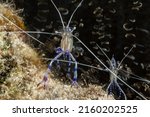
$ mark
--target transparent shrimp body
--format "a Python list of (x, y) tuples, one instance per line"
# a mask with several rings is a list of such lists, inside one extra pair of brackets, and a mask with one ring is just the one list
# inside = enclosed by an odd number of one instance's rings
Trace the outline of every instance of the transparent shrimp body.
[(61, 41), (60, 46), (63, 51), (67, 51), (72, 52), (73, 46), (73, 42), (72, 31), (69, 31), (72, 29), (68, 29), (66, 28), (62, 33), (61, 35), (62, 37)]
[(73, 73), (74, 71), (74, 76), (72, 82), (73, 85), (77, 85), (77, 62), (73, 55), (71, 54), (73, 47), (73, 36), (74, 38), (73, 34), (72, 34), (75, 28), (73, 29), (72, 30), (69, 26), (71, 21), (74, 14), (81, 5), (83, 1), (84, 0), (81, 0), (81, 1), (73, 12), (68, 22), (67, 26), (64, 25), (64, 21), (63, 20), (60, 12), (57, 7), (53, 1), (54, 0), (51, 0), (51, 2), (57, 11), (60, 17), (61, 22), (63, 27), (63, 31), (61, 32), (57, 32), (57, 30), (55, 34), (58, 35), (59, 35), (63, 38), (61, 40), (60, 47), (58, 47), (56, 51), (57, 55), (50, 63), (46, 73), (45, 72), (43, 80), (37, 85), (41, 85), (39, 84), (44, 83), (44, 87), (45, 87), (48, 80), (48, 72), (52, 71), (51, 70), (52, 65), (56, 60), (59, 65), (58, 59), (62, 56), (67, 58), (68, 60), (68, 69), (67, 76), (71, 77), (70, 76), (71, 66), (71, 62), (72, 60), (75, 64), (74, 69)]
[[(96, 58), (98, 57), (94, 55), (97, 60), (106, 68), (105, 72), (106, 71), (110, 73), (110, 82), (107, 88), (107, 93), (110, 94), (115, 94), (113, 95), (117, 94), (119, 100), (120, 99), (127, 99), (126, 95), (118, 83), (118, 80), (129, 88), (138, 95), (142, 98), (146, 100), (147, 98), (145, 97), (129, 85), (121, 78), (122, 76), (119, 71), (123, 71), (125, 73), (129, 74), (131, 73), (125, 72), (125, 71), (121, 69), (121, 65), (125, 59), (136, 46), (136, 44), (134, 44), (130, 50), (128, 52), (122, 59), (119, 63), (118, 65), (117, 63), (114, 56), (113, 55), (111, 61), (108, 56), (106, 54), (98, 44), (96, 44), (98, 48), (99, 48), (109, 61), (110, 65), (109, 69), (105, 64), (103, 64), (99, 58)], [(140, 77), (133, 74), (131, 75), (133, 75), (138, 78), (135, 79), (137, 79), (147, 83), (150, 83), (150, 81), (146, 80), (144, 80)], [(135, 77), (130, 77), (133, 78)]]
[[(121, 88), (119, 84), (118, 85), (117, 77), (112, 74), (111, 72), (110, 74), (110, 82), (108, 86), (106, 92), (107, 90), (108, 95), (116, 94), (118, 97), (118, 99), (127, 99), (127, 98), (124, 92)], [(110, 68), (114, 74), (116, 74), (118, 77), (118, 69), (116, 61), (114, 57), (114, 55), (111, 60), (110, 67)]]

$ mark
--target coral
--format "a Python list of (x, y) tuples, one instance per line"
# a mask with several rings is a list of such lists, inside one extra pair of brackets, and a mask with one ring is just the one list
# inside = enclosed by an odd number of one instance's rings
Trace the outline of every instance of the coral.
[[(41, 58), (42, 58), (36, 50), (36, 49), (31, 46), (31, 44), (27, 43), (29, 38), (24, 34), (22, 33), (16, 33), (12, 31), (19, 31), (19, 29), (10, 22), (6, 21), (3, 17), (0, 16), (0, 99), (114, 99), (111, 97), (107, 97), (107, 95), (105, 91), (103, 91), (101, 86), (94, 85), (90, 84), (89, 87), (72, 87), (69, 85), (67, 85), (60, 81), (61, 78), (49, 78), (48, 86), (46, 90), (41, 87), (37, 87), (38, 82), (40, 81), (47, 67)], [(0, 14), (1, 14), (6, 17), (18, 26), (23, 29), (25, 29), (25, 27), (21, 17), (18, 16), (16, 11), (8, 5), (4, 4), (0, 4)], [(49, 75), (54, 77), (56, 77), (51, 74)]]

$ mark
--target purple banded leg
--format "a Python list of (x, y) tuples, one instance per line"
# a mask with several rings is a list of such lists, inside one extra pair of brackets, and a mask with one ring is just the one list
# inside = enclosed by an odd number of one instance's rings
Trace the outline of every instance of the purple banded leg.
[[(56, 50), (56, 56), (63, 51), (61, 48), (62, 47), (58, 47)], [(60, 69), (60, 63), (57, 59), (57, 68)]]
[(78, 85), (77, 80), (77, 61), (76, 60), (71, 53), (69, 53), (71, 58), (75, 63), (74, 71), (74, 75), (72, 85)]
[(65, 53), (63, 51), (60, 53), (53, 59), (52, 60), (50, 63), (46, 72), (44, 75), (43, 79), (40, 83), (39, 82), (37, 86), (38, 86), (43, 83), (44, 83), (44, 88), (46, 88), (46, 86), (48, 79), (48, 74), (51, 70), (52, 65), (54, 62), (55, 61)]
[(60, 71), (60, 63), (57, 59), (57, 67)]
[(108, 95), (112, 94), (113, 92), (119, 91), (119, 95), (118, 92), (117, 92), (119, 100), (120, 99), (121, 99), (123, 95), (123, 97), (126, 101), (127, 98), (124, 92), (120, 86), (119, 85), (117, 81), (118, 80), (114, 78), (110, 83), (107, 88), (107, 91)]
[(114, 87), (114, 81), (111, 81), (108, 86), (106, 90), (106, 92), (109, 94), (107, 95), (111, 95), (113, 91)]
[(44, 83), (44, 89), (46, 89), (48, 78), (48, 74), (45, 73), (45, 74), (42, 81), (41, 82), (37, 84), (37, 88), (40, 84)]
[(119, 85), (117, 81), (115, 81), (116, 88), (118, 88), (119, 94), (118, 98), (121, 99), (123, 95), (123, 99), (127, 100), (125, 99), (127, 99), (126, 95), (122, 89)]
[(65, 53), (67, 54), (67, 58), (69, 62), (68, 61), (68, 66), (67, 77), (71, 78), (69, 77), (71, 77), (70, 73), (71, 69), (71, 61), (70, 52)]
[(61, 47), (57, 47), (59, 48), (56, 48), (56, 53), (57, 55), (56, 56), (63, 51)]

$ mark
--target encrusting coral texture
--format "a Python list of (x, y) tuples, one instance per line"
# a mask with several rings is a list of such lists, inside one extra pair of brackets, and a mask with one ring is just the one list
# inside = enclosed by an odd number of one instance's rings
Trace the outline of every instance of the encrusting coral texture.
[[(51, 78), (50, 76), (55, 77), (53, 74), (49, 74), (49, 78), (48, 84), (46, 89), (45, 90), (42, 86), (37, 88), (37, 84), (42, 80), (43, 75), (47, 68), (47, 64), (45, 64), (42, 60), (42, 55), (41, 57), (39, 53), (37, 53), (35, 48), (33, 48), (31, 43), (29, 45), (30, 40), (28, 36), (23, 33), (16, 33), (16, 31), (21, 31), (12, 23), (14, 23), (19, 27), (24, 30), (25, 30), (25, 26), (23, 21), (21, 17), (18, 16), (17, 11), (16, 11), (8, 4), (1, 3), (0, 6), (0, 99), (114, 99), (111, 97), (107, 96), (106, 92), (104, 91), (103, 90), (101, 86), (94, 85), (90, 84), (89, 87), (71, 87), (71, 85), (64, 84), (64, 83), (57, 79), (62, 79), (60, 78)], [(11, 21), (12, 22), (10, 22), (4, 18), (5, 17)]]

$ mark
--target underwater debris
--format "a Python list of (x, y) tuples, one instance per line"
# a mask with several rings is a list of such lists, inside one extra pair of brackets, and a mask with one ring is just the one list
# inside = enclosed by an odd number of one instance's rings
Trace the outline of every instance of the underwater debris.
[(48, 84), (48, 89), (45, 90), (41, 87), (37, 88), (37, 84), (43, 76), (43, 74), (47, 68), (45, 64), (42, 60), (40, 55), (37, 53), (36, 49), (31, 47), (31, 44), (27, 44), (27, 43), (29, 39), (24, 33), (15, 33), (15, 31), (21, 31), (16, 27), (10, 22), (9, 22), (2, 17), (1, 16), (2, 15), (10, 20), (22, 29), (26, 29), (25, 28), (23, 21), (9, 5), (10, 4), (0, 4), (0, 95), (0, 99), (113, 99), (113, 97), (108, 97), (106, 93), (102, 88), (101, 86), (98, 86), (90, 84), (89, 87), (84, 88), (80, 87), (76, 88), (69, 86), (71, 85), (66, 85), (58, 80), (56, 80), (60, 78), (54, 79), (50, 78)]

